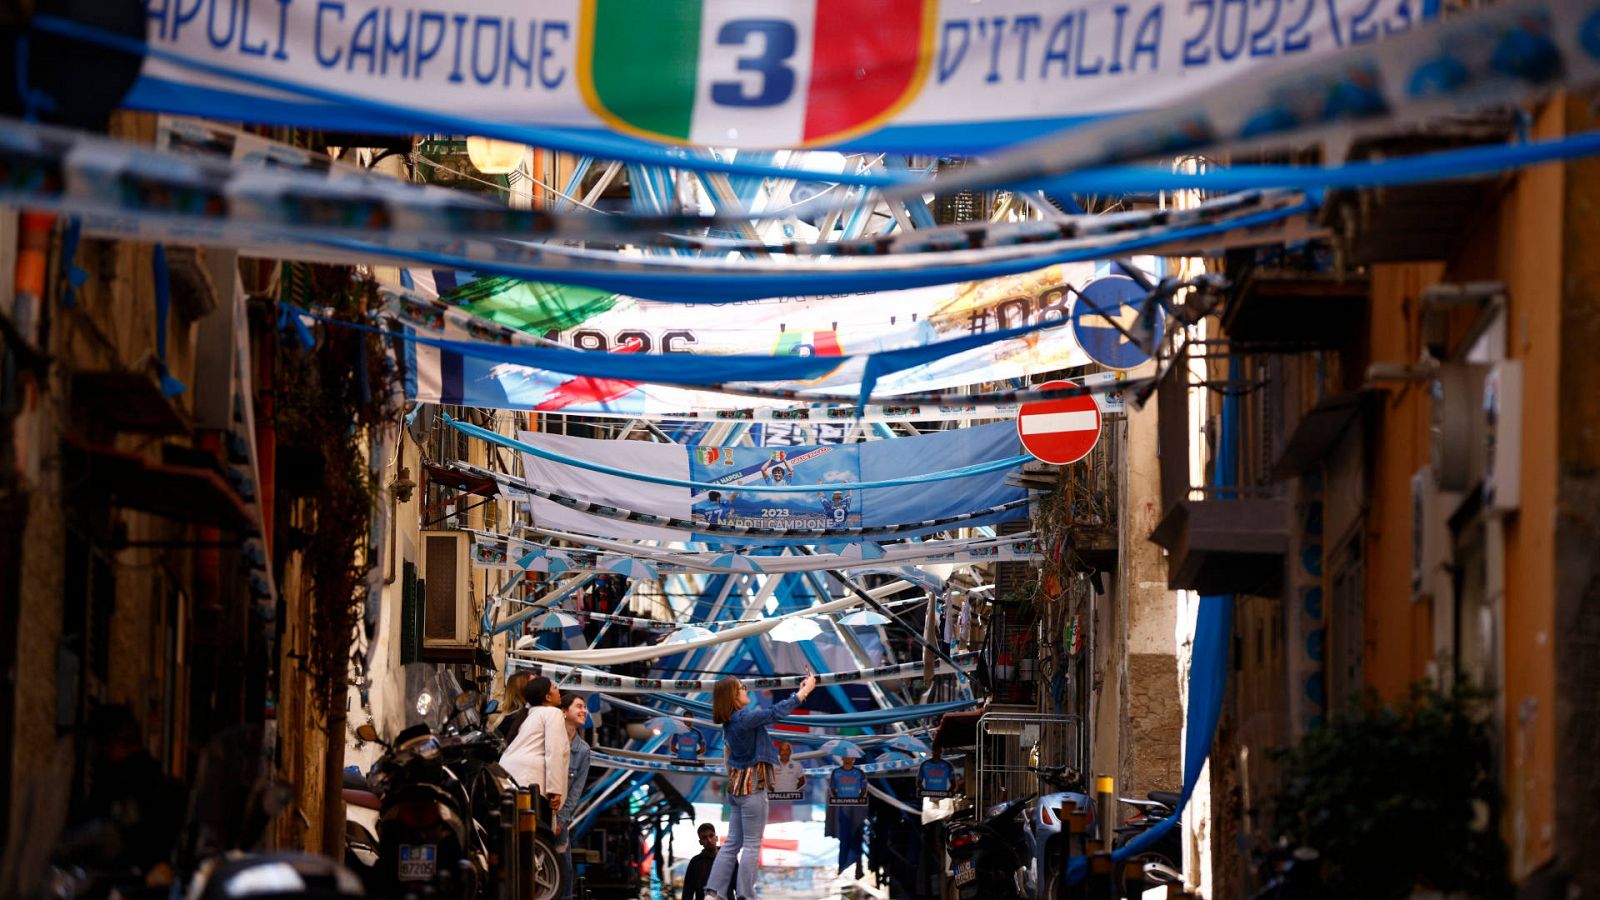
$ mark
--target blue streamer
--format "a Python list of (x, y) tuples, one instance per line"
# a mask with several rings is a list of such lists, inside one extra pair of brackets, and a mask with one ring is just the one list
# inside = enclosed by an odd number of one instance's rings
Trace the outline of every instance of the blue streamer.
[(167, 367), (167, 336), (170, 307), (170, 274), (163, 244), (155, 244), (152, 253), (152, 261), (156, 306), (156, 318), (157, 368), (163, 395), (168, 398), (176, 397), (187, 389), (183, 383), (171, 375)]
[(29, 75), (31, 45), (29, 33), (25, 32), (18, 37), (15, 45), (14, 74), (17, 93), (23, 109), (23, 118), (30, 122), (36, 122), (42, 113), (52, 113), (57, 111), (58, 107), (53, 97), (43, 90), (31, 87)]
[[(910, 705), (885, 709), (839, 714), (814, 714), (789, 718), (782, 721), (789, 724), (836, 728), (886, 724), (914, 719), (936, 717), (947, 713), (971, 708), (978, 703), (974, 700), (958, 700), (935, 704)], [(676, 695), (660, 694), (646, 695), (649, 699), (681, 708), (702, 715), (712, 715), (712, 704)]]
[[(769, 356), (741, 354), (695, 356), (693, 366), (685, 366), (679, 355), (602, 353), (569, 349), (434, 338), (415, 333), (386, 331), (367, 324), (326, 316), (281, 303), (280, 307), (298, 324), (299, 316), (433, 347), (484, 360), (542, 369), (568, 375), (689, 386), (714, 387), (732, 383), (816, 380), (832, 374), (853, 357), (801, 356)], [(877, 377), (914, 368), (979, 347), (1069, 324), (1065, 320), (1037, 322), (1014, 328), (867, 355), (861, 402), (866, 402)]]
[[(1234, 599), (1232, 595), (1201, 595), (1199, 602), (1189, 677), (1183, 786), (1172, 814), (1112, 853), (1113, 863), (1120, 863), (1145, 851), (1176, 825), (1193, 793), (1210, 752), (1222, 710), (1226, 690)], [(1067, 874), (1069, 883), (1077, 884), (1087, 875), (1087, 857), (1072, 858)], [(1108, 816), (1110, 811), (1100, 810), (1102, 816)]]
[(791, 178), (876, 187), (915, 184), (923, 180), (883, 173), (838, 173), (793, 169), (772, 165), (692, 156), (687, 150), (670, 149), (610, 137), (580, 134), (565, 130), (515, 125), (413, 108), (284, 79), (247, 72), (193, 58), (87, 24), (51, 15), (38, 15), (31, 20), (34, 27), (43, 32), (112, 49), (132, 55), (162, 60), (188, 69), (279, 92), (358, 109), (368, 109), (387, 119), (394, 133), (438, 132), (480, 135), (552, 149), (634, 163), (766, 178)]
[(1165, 168), (1137, 166), (1090, 169), (1034, 182), (1028, 187), (1050, 191), (1073, 191), (1081, 193), (1130, 193), (1161, 190), (1202, 190), (1224, 192), (1242, 189), (1357, 189), (1423, 183), (1499, 173), (1508, 170), (1600, 153), (1600, 131), (1541, 141), (1473, 147), (1378, 161), (1357, 161), (1329, 167), (1265, 165), (1248, 165), (1214, 169), (1199, 173), (1175, 172)]
[(88, 272), (75, 262), (81, 240), (82, 226), (80, 217), (74, 216), (69, 218), (63, 234), (61, 255), (66, 267), (67, 284), (63, 292), (62, 302), (66, 307), (76, 306), (77, 292), (87, 282)]
[[(483, 428), (456, 420), (447, 414), (441, 413), (442, 418), (458, 431), (501, 446), (565, 465), (649, 483), (703, 490), (722, 490), (730, 488), (728, 484), (680, 479), (635, 472), (549, 451)], [(825, 490), (843, 491), (888, 488), (959, 478), (1017, 467), (1032, 459), (1030, 455), (1023, 455), (952, 469), (899, 478), (855, 483), (837, 482), (780, 486), (737, 485), (741, 492), (766, 493), (795, 493)]]
[(414, 249), (396, 249), (359, 240), (333, 238), (313, 239), (312, 244), (384, 258), (423, 263), (433, 268), (458, 269), (525, 280), (591, 287), (639, 298), (689, 304), (713, 304), (775, 297), (844, 294), (902, 289), (985, 279), (1033, 271), (1052, 265), (1137, 255), (1147, 250), (1239, 230), (1252, 229), (1315, 211), (1318, 204), (1308, 202), (1185, 228), (1171, 229), (1114, 244), (1082, 247), (991, 262), (913, 266), (900, 269), (857, 271), (814, 269), (787, 271), (773, 267), (747, 273), (709, 273), (664, 269), (657, 271), (618, 271), (599, 267), (547, 266), (491, 261)]

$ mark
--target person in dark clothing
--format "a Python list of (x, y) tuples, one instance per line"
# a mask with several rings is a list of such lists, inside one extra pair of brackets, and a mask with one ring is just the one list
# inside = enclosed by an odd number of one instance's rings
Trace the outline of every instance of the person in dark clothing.
[(107, 825), (117, 833), (117, 849), (107, 868), (135, 872), (149, 886), (168, 885), (174, 880), (171, 859), (188, 801), (183, 785), (168, 775), (144, 746), (139, 722), (130, 709), (121, 705), (105, 705), (95, 710), (86, 723), (91, 751), (88, 788), (81, 806), (73, 818), (75, 826)]
[(705, 889), (719, 848), (719, 844), (714, 825), (706, 823), (699, 826), (698, 835), (703, 850), (691, 859), (686, 870), (683, 888), (682, 900), (705, 900)]

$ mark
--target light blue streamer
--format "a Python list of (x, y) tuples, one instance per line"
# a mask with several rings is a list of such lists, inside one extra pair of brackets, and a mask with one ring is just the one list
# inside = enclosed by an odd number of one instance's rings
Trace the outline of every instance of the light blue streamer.
[[(681, 356), (668, 354), (615, 354), (560, 348), (442, 339), (407, 331), (389, 331), (363, 323), (328, 316), (280, 303), (280, 308), (296, 316), (303, 315), (325, 323), (364, 331), (388, 338), (422, 344), (495, 363), (507, 363), (571, 375), (675, 385), (714, 387), (732, 383), (816, 380), (833, 373), (850, 360), (864, 357), (790, 356), (768, 356), (751, 354), (695, 355), (693, 366), (685, 366)], [(867, 355), (858, 400), (862, 406), (867, 405), (878, 377), (914, 368), (990, 344), (1024, 336), (1039, 331), (1066, 326), (1068, 322), (1045, 320), (1001, 331), (977, 333), (958, 338)]]
[[(787, 724), (837, 728), (887, 724), (911, 719), (932, 717), (973, 707), (977, 702), (969, 700), (958, 700), (935, 704), (911, 705), (877, 710), (838, 714), (814, 714), (784, 719)], [(712, 714), (712, 704), (674, 695), (660, 694), (645, 695), (653, 701), (664, 703), (704, 715)]]
[(1358, 189), (1432, 182), (1483, 175), (1600, 153), (1600, 132), (1589, 132), (1548, 140), (1507, 145), (1478, 146), (1377, 161), (1357, 161), (1329, 167), (1307, 166), (1251, 165), (1218, 168), (1199, 173), (1184, 173), (1156, 167), (1117, 167), (1085, 170), (1031, 183), (1031, 189), (1083, 193), (1129, 193), (1151, 191), (1202, 190), (1224, 192), (1241, 189)]
[[(458, 431), (498, 445), (562, 464), (610, 475), (651, 483), (704, 490), (729, 490), (728, 484), (678, 479), (635, 472), (553, 452), (455, 419), (447, 414), (441, 413), (442, 418)], [(1033, 458), (1026, 454), (965, 467), (893, 479), (850, 483), (825, 483), (779, 486), (737, 485), (739, 491), (758, 493), (792, 493), (825, 490), (865, 490), (904, 486), (965, 477), (1018, 467)]]
[[(674, 715), (667, 711), (626, 700), (617, 695), (600, 693), (607, 703), (622, 709), (649, 716)], [(875, 746), (907, 734), (915, 735), (930, 732), (932, 727), (925, 726), (894, 734), (853, 736), (849, 737), (850, 741), (864, 747)], [(782, 733), (782, 740), (791, 744), (820, 747), (837, 736), (786, 731)], [(830, 728), (852, 727), (835, 725), (820, 725), (814, 721), (820, 717), (816, 715), (807, 715), (785, 720), (788, 724)], [(681, 721), (717, 731), (720, 727), (711, 721), (691, 715), (673, 716)], [(976, 700), (966, 700), (967, 708), (977, 705)]]
[[(1184, 779), (1179, 799), (1171, 814), (1112, 853), (1113, 863), (1120, 863), (1143, 852), (1176, 826), (1198, 783), (1201, 772), (1210, 754), (1225, 698), (1228, 673), (1234, 599), (1233, 595), (1200, 595), (1189, 674), (1184, 763)], [(1068, 882), (1075, 885), (1087, 876), (1088, 858), (1079, 856), (1070, 860)]]
[(768, 266), (765, 271), (709, 273), (662, 268), (657, 271), (621, 271), (599, 266), (545, 266), (493, 261), (413, 249), (396, 249), (359, 240), (326, 238), (308, 241), (316, 245), (390, 259), (422, 263), (434, 268), (458, 269), (525, 280), (585, 286), (644, 299), (690, 304), (712, 304), (777, 297), (874, 292), (971, 281), (1035, 271), (1046, 266), (1136, 255), (1150, 249), (1266, 225), (1315, 211), (1317, 202), (1307, 202), (1191, 227), (1165, 230), (1119, 243), (1076, 248), (991, 262), (908, 266), (903, 269), (860, 271), (833, 271), (820, 267), (791, 272)]

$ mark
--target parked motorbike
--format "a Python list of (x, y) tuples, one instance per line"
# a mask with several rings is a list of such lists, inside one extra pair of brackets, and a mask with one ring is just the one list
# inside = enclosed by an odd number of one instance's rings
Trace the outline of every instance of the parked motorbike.
[(1020, 900), (1025, 897), (1022, 873), (1028, 864), (1023, 822), (1033, 798), (1021, 798), (1006, 802), (992, 809), (982, 821), (955, 824), (950, 827), (947, 842), (958, 900), (973, 900), (981, 895), (988, 900)]
[[(1168, 819), (1173, 819), (1180, 799), (1180, 794), (1164, 791), (1150, 791), (1145, 800), (1123, 797), (1118, 797), (1121, 803), (1134, 807), (1136, 813), (1115, 829), (1114, 847), (1121, 847)], [(1149, 863), (1182, 875), (1182, 849), (1181, 820), (1177, 820), (1151, 845), (1129, 859), (1143, 867)], [(1137, 897), (1148, 887), (1154, 886), (1153, 880), (1148, 877), (1124, 885), (1125, 896)]]
[[(1030, 806), (1025, 833), (1030, 853), (1030, 860), (1025, 880), (1030, 896), (1052, 898), (1058, 895), (1059, 883), (1065, 872), (1065, 860), (1068, 854), (1065, 842), (1070, 836), (1058, 811), (1074, 804), (1088, 813), (1088, 824), (1091, 831), (1096, 827), (1096, 809), (1092, 799), (1083, 789), (1085, 785), (1081, 772), (1066, 766), (1031, 768), (1041, 780), (1058, 790), (1039, 796)], [(1070, 849), (1073, 855), (1083, 855), (1088, 848), (1081, 842)]]
[[(373, 894), (400, 899), (426, 897), (447, 900), (474, 900), (498, 886), (498, 896), (529, 900), (552, 900), (560, 891), (560, 878), (548, 805), (536, 806), (538, 824), (529, 840), (519, 830), (525, 820), (517, 805), (518, 787), (498, 762), (504, 746), (498, 737), (482, 730), (478, 693), (471, 691), (456, 694), (445, 721), (438, 728), (426, 721), (411, 725), (399, 734), (366, 778), (366, 786), (346, 784), (348, 864), (370, 863), (363, 876)], [(362, 811), (377, 806), (376, 839), (361, 824)], [(357, 730), (363, 740), (380, 742), (375, 729), (366, 724)]]
[[(1031, 768), (1046, 784), (1059, 790), (1012, 800), (993, 808), (981, 822), (952, 825), (947, 844), (959, 898), (965, 900), (982, 895), (987, 898), (1054, 897), (1064, 872), (1067, 849), (1064, 842), (1070, 838), (1058, 811), (1073, 804), (1088, 811), (1092, 828), (1095, 812), (1091, 799), (1082, 790), (1082, 775), (1067, 766)], [(1080, 855), (1086, 848), (1078, 846), (1073, 850)]]

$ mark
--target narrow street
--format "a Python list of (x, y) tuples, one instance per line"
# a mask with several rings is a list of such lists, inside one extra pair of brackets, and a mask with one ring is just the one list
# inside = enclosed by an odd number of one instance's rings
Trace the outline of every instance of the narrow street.
[(755, 5), (706, 0), (277, 0), (0, 1), (0, 735), (0, 898), (419, 900), (1406, 900), (1600, 897), (1600, 438), (1600, 161), (1600, 0), (1118, 0), (789, 0)]

